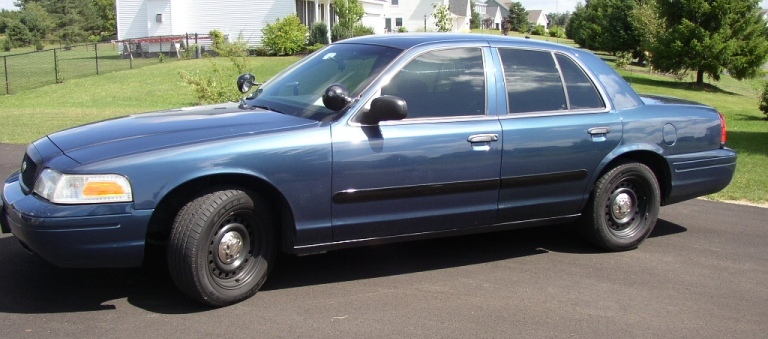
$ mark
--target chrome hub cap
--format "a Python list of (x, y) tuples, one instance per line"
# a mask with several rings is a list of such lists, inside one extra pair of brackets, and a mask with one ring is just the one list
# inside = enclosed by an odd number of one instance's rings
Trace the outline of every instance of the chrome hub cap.
[(613, 217), (619, 222), (623, 222), (631, 214), (633, 205), (632, 197), (626, 193), (619, 193), (614, 197), (612, 204), (612, 209)]
[(239, 257), (242, 251), (243, 247), (243, 239), (240, 233), (235, 231), (232, 231), (225, 233), (220, 242), (218, 248), (218, 253), (219, 259), (222, 263), (227, 264), (231, 264), (236, 261)]

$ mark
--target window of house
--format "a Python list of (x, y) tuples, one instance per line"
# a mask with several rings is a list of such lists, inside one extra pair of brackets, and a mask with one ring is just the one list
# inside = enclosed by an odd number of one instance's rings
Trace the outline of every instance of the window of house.
[(402, 27), (403, 25), (403, 19), (401, 18), (396, 18), (395, 21), (395, 26), (398, 27)]
[(394, 6), (398, 6), (399, 4), (399, 0), (391, 0), (391, 5)]
[(421, 55), (412, 60), (395, 75), (387, 85), (382, 88), (382, 95), (392, 95), (397, 96), (405, 100), (408, 108), (408, 118), (447, 117), (481, 115), (485, 115), (485, 82), (482, 52), (479, 48), (456, 48), (428, 52)]

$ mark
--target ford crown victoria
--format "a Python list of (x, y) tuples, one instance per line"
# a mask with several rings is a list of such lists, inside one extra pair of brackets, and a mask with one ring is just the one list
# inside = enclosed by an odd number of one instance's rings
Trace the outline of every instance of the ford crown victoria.
[(293, 254), (312, 254), (347, 247), (563, 223), (577, 226), (588, 241), (610, 252), (636, 249), (653, 230), (661, 206), (721, 191), (733, 178), (737, 155), (726, 146), (726, 123), (715, 108), (669, 97), (639, 96), (622, 78), (592, 53), (560, 45), (525, 39), (469, 34), (386, 34), (344, 40), (313, 53), (261, 85), (247, 73), (236, 81), (242, 92), (253, 91), (240, 102), (126, 116), (53, 133), (29, 145), (18, 172), (4, 182), (0, 220), (3, 232), (11, 232), (26, 249), (62, 267), (129, 267), (153, 260), (166, 261), (173, 280), (182, 291), (205, 304), (223, 307), (255, 294), (267, 277), (278, 250)]

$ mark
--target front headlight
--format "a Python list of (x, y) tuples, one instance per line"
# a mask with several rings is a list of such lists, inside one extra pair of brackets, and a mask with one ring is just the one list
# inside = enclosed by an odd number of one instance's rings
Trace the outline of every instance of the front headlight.
[(112, 174), (72, 175), (67, 174), (63, 174), (50, 169), (43, 170), (34, 187), (34, 192), (40, 196), (54, 203), (65, 204), (82, 204), (99, 203), (128, 202), (132, 201), (132, 194), (130, 184), (126, 178), (120, 175)]

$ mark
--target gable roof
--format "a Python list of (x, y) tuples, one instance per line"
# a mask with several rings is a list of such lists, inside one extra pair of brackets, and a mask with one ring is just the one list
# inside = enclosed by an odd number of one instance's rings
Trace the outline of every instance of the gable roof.
[(451, 13), (457, 16), (466, 17), (471, 17), (471, 12), (469, 8), (469, 0), (449, 0), (449, 9)]

